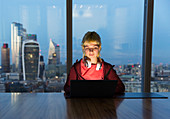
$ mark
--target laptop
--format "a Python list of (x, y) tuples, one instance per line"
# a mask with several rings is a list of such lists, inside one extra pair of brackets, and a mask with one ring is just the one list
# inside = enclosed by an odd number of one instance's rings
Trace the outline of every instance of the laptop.
[(114, 95), (115, 90), (117, 85), (117, 80), (71, 80), (70, 85), (70, 97), (113, 97)]

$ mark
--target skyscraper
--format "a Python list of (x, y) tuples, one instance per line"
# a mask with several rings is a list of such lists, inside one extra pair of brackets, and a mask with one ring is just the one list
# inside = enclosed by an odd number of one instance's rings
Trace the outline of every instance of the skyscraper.
[(45, 74), (45, 65), (43, 56), (41, 54), (40, 59), (40, 67), (39, 71), (40, 71), (39, 75), (40, 79), (43, 79)]
[(40, 47), (39, 49), (39, 43), (33, 40), (27, 40), (23, 42), (22, 51), (23, 52), (22, 59), (23, 63), (22, 61), (23, 65), (23, 76), (24, 80), (36, 80), (39, 76), (39, 64), (40, 58), (39, 51)]
[(60, 61), (60, 47), (58, 43), (56, 49), (56, 54), (57, 64), (61, 64)]
[(27, 40), (32, 40), (37, 41), (37, 35), (35, 34), (27, 34), (26, 37)]
[(53, 39), (50, 39), (49, 48), (48, 60), (48, 64), (60, 64), (60, 48), (59, 44), (56, 44), (56, 43), (51, 40)]
[(24, 29), (22, 24), (14, 22), (11, 25), (11, 44), (12, 60), (12, 70), (13, 72), (17, 72), (21, 74), (22, 72), (22, 44), (23, 40), (27, 39), (26, 38), (26, 29)]
[(8, 44), (6, 43), (4, 43), (1, 49), (1, 63), (2, 69), (2, 73), (9, 73), (10, 71), (10, 51), (8, 47)]

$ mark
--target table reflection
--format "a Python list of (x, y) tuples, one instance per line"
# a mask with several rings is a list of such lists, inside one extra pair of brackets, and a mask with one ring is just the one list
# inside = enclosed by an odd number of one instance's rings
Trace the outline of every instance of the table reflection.
[(116, 110), (119, 106), (123, 100), (123, 99), (116, 100), (109, 98), (111, 99), (95, 98), (74, 98), (70, 99), (67, 99), (67, 114), (69, 119), (76, 118), (82, 118), (83, 116), (83, 119), (85, 118), (90, 119), (96, 119), (105, 118), (109, 119), (110, 118), (117, 118), (117, 115)]

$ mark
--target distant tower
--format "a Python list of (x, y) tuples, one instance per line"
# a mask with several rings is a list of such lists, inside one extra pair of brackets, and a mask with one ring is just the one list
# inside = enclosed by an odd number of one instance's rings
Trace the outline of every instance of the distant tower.
[(57, 54), (55, 53), (53, 53), (52, 56), (51, 64), (55, 64), (56, 66), (57, 62)]
[(12, 70), (13, 72), (17, 72), (21, 74), (22, 72), (22, 44), (23, 40), (27, 39), (26, 38), (26, 29), (24, 29), (22, 24), (14, 22), (11, 25), (11, 44), (12, 60)]
[(49, 48), (48, 60), (48, 64), (60, 64), (60, 48), (59, 44), (57, 44), (50, 39)]
[(2, 73), (9, 73), (10, 71), (10, 51), (8, 47), (8, 44), (6, 43), (4, 43), (1, 49), (1, 63), (2, 69)]
[(24, 55), (22, 56), (23, 66), (23, 76), (24, 80), (36, 80), (39, 76), (39, 66), (40, 62), (39, 64), (40, 59), (39, 50), (40, 50), (39, 45), (39, 43), (33, 40), (27, 40), (23, 42), (22, 51)]
[(57, 64), (60, 64), (60, 47), (58, 43), (56, 49), (56, 54)]
[(35, 34), (27, 34), (26, 37), (27, 40), (32, 40), (37, 41), (37, 35)]
[(45, 70), (45, 65), (43, 56), (41, 54), (40, 59), (40, 67), (39, 72), (40, 70), (39, 76), (42, 80), (44, 78)]

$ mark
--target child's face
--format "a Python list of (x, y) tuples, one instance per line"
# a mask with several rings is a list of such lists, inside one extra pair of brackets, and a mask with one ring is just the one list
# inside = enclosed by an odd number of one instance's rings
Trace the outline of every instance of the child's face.
[(85, 42), (84, 45), (84, 49), (85, 55), (91, 59), (97, 58), (100, 50), (99, 45), (98, 46), (97, 42), (92, 42), (88, 43), (90, 42)]

